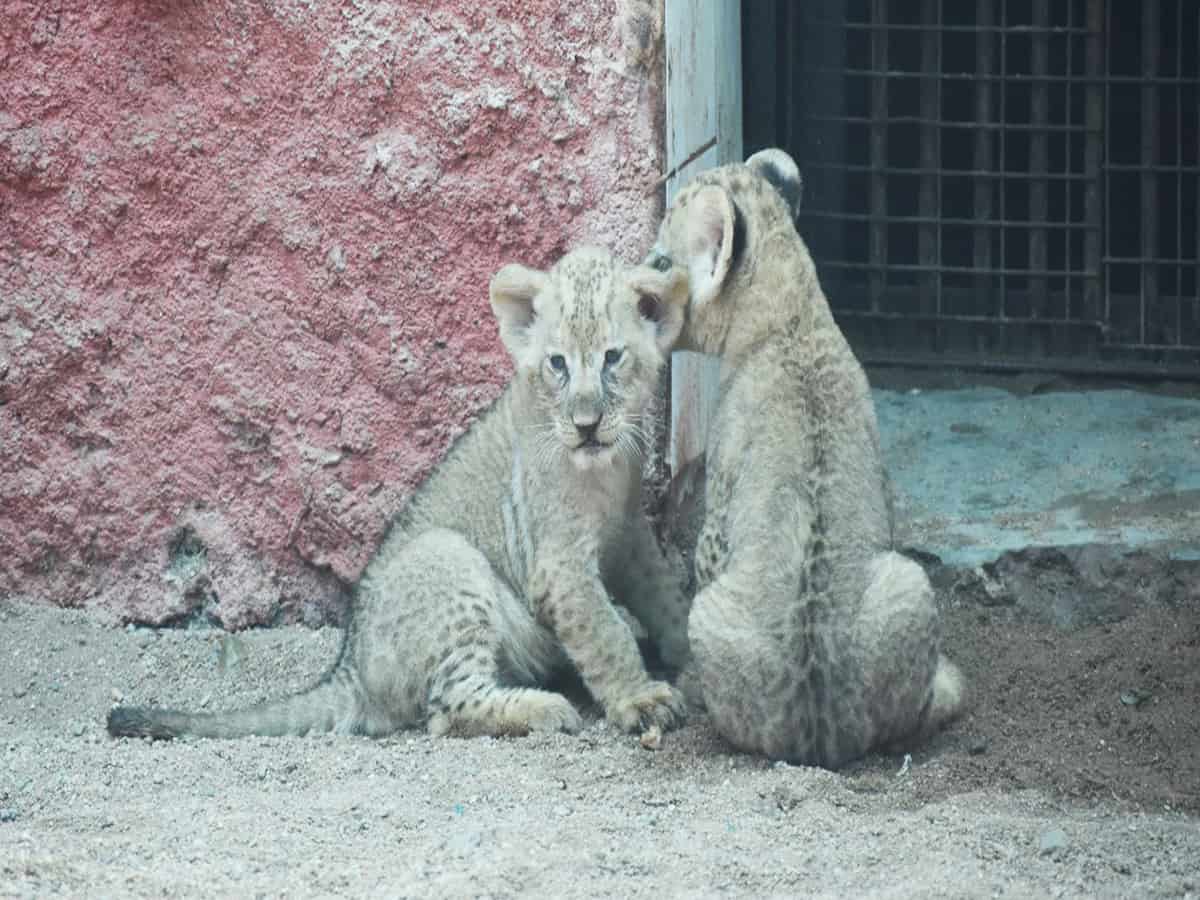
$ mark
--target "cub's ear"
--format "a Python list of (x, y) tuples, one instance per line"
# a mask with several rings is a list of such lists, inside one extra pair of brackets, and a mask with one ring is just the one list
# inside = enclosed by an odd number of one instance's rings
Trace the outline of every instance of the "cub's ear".
[(630, 285), (637, 297), (637, 310), (640, 317), (653, 331), (655, 341), (661, 353), (668, 353), (676, 342), (683, 327), (688, 296), (687, 278), (683, 272), (676, 268), (668, 268), (664, 271), (644, 263), (633, 270), (630, 277)]
[(546, 273), (516, 264), (509, 264), (500, 269), (492, 278), (489, 286), (490, 304), (499, 325), (501, 339), (509, 353), (516, 360), (528, 346), (528, 332), (535, 318), (534, 299), (549, 285), (549, 278)]
[(746, 160), (746, 165), (768, 180), (784, 200), (787, 205), (793, 220), (799, 215), (803, 192), (803, 181), (796, 163), (785, 151), (775, 148), (768, 148), (752, 155)]
[(692, 302), (698, 309), (713, 300), (720, 292), (733, 264), (737, 214), (732, 199), (722, 187), (709, 186), (701, 189), (692, 197), (687, 209), (686, 237), (687, 245), (687, 262)]

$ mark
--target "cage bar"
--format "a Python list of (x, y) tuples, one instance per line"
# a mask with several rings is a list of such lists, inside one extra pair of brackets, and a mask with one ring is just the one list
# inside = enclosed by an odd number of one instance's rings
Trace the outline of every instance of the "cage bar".
[[(925, 121), (920, 130), (920, 165), (919, 210), (920, 218), (918, 259), (928, 270), (920, 279), (920, 294), (919, 307), (922, 313), (928, 314), (940, 308), (939, 288), (942, 280), (937, 277), (938, 193), (938, 152), (939, 130), (936, 123), (940, 117), (938, 90), (927, 89), (920, 92), (921, 118)], [(939, 18), (938, 0), (921, 0), (921, 22), (928, 27), (920, 35), (920, 62), (922, 74), (935, 75), (939, 69), (938, 49), (939, 37), (936, 27)]]
[[(1145, 83), (1141, 89), (1141, 163), (1145, 168), (1141, 176), (1141, 219), (1142, 257), (1152, 260), (1157, 255), (1158, 241), (1158, 174), (1149, 168), (1159, 162), (1159, 125), (1157, 119), (1157, 92), (1153, 84)], [(1160, 46), (1159, 25), (1159, 3), (1151, 1), (1142, 3), (1142, 73), (1144, 79), (1153, 79), (1157, 74), (1158, 55)], [(1152, 307), (1157, 308), (1158, 292), (1158, 266), (1152, 263), (1144, 263), (1140, 265), (1141, 285), (1138, 342), (1144, 345), (1147, 341), (1147, 312)]]
[[(1044, 225), (1048, 217), (1048, 183), (1045, 177), (1049, 167), (1048, 157), (1049, 85), (1039, 77), (1047, 74), (1049, 63), (1049, 40), (1046, 30), (1048, 23), (1048, 7), (1043, 3), (1034, 2), (1033, 6), (1032, 55), (1032, 72), (1036, 79), (1031, 88), (1031, 122), (1034, 127), (1030, 137), (1029, 180), (1030, 220), (1035, 223), (1029, 230), (1028, 246), (1029, 266), (1034, 273), (1029, 280), (1029, 291), (1031, 315), (1035, 320), (1046, 316), (1047, 284), (1045, 276), (1041, 274), (1048, 266), (1047, 231)], [(1046, 348), (1042, 343), (1045, 337), (1044, 332), (1036, 331), (1031, 335), (1037, 355), (1044, 355)]]
[[(975, 131), (972, 166), (980, 177), (976, 177), (973, 189), (973, 210), (976, 221), (973, 239), (973, 264), (977, 272), (974, 279), (975, 291), (985, 306), (990, 306), (994, 280), (988, 273), (992, 266), (992, 252), (991, 233), (987, 225), (991, 219), (993, 184), (989, 179), (997, 175), (992, 170), (992, 134), (983, 128)], [(993, 66), (993, 32), (991, 28), (992, 0), (976, 0), (976, 66), (979, 77), (975, 87), (974, 108), (976, 123), (990, 123), (992, 119), (992, 85), (989, 79)]]
[[(883, 265), (887, 259), (887, 227), (881, 222), (887, 211), (887, 175), (877, 170), (887, 166), (887, 135), (888, 103), (887, 82), (878, 77), (871, 82), (870, 159), (874, 171), (870, 180), (870, 210), (875, 219), (870, 228), (869, 249), (869, 261), (873, 264), (870, 275), (870, 304), (872, 311), (878, 312), (881, 308), (886, 287), (886, 273)], [(871, 0), (871, 22), (878, 27), (870, 32), (871, 64), (874, 69), (881, 70), (887, 68), (888, 48), (886, 33), (882, 27), (886, 20), (887, 0)]]
[(1085, 66), (1087, 78), (1085, 101), (1085, 122), (1087, 130), (1085, 139), (1084, 164), (1087, 180), (1084, 190), (1084, 216), (1088, 226), (1084, 241), (1084, 268), (1085, 274), (1083, 312), (1085, 318), (1099, 320), (1101, 316), (1101, 252), (1102, 235), (1101, 212), (1101, 170), (1103, 150), (1103, 107), (1106, 89), (1099, 82), (1103, 68), (1104, 0), (1087, 0)]

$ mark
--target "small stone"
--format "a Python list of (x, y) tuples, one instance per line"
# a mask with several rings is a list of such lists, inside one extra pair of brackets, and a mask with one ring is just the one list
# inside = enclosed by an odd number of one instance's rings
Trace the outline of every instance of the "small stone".
[(969, 744), (968, 751), (970, 755), (981, 755), (986, 753), (988, 749), (988, 744), (986, 740), (982, 738), (976, 738)]
[(1121, 694), (1119, 699), (1122, 704), (1128, 706), (1136, 706), (1140, 705), (1152, 696), (1150, 691), (1139, 689), (1135, 689)]
[(25, 696), (26, 692), (26, 688), (19, 685), (13, 688), (12, 693), (14, 698), (19, 699)]
[(6, 808), (0, 808), (0, 823), (14, 822), (18, 817), (17, 811), (12, 808), (4, 807)]
[(81, 723), (74, 726), (73, 731), (74, 736), (78, 737), (82, 737), (86, 730), (84, 725)]
[(570, 814), (571, 810), (569, 806), (561, 804), (554, 807), (554, 811), (557, 816), (564, 817)]
[(1068, 845), (1068, 838), (1066, 834), (1062, 829), (1056, 828), (1052, 828), (1043, 832), (1039, 839), (1039, 853), (1042, 855), (1055, 855), (1066, 849)]
[(113, 687), (110, 692), (113, 702), (118, 703), (122, 702), (124, 698), (123, 694), (117, 687)]

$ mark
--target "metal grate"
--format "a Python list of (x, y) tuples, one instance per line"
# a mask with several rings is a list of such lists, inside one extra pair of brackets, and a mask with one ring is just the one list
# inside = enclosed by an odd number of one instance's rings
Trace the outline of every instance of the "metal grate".
[(1098, 0), (845, 0), (743, 2), (745, 144), (748, 152), (770, 144), (788, 147), (806, 175), (801, 224), (840, 323), (867, 359), (1200, 375), (1200, 5), (1191, 0), (1147, 0), (1140, 4)]

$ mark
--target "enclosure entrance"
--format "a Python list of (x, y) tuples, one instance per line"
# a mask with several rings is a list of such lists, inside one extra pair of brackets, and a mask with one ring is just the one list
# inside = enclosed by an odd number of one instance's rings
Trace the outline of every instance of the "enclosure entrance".
[(795, 156), (806, 179), (801, 227), (843, 330), (865, 360), (1200, 376), (1200, 5), (1191, 0), (1145, 0), (1141, 4), (1099, 0), (804, 0), (742, 0), (744, 150), (783, 145)]

